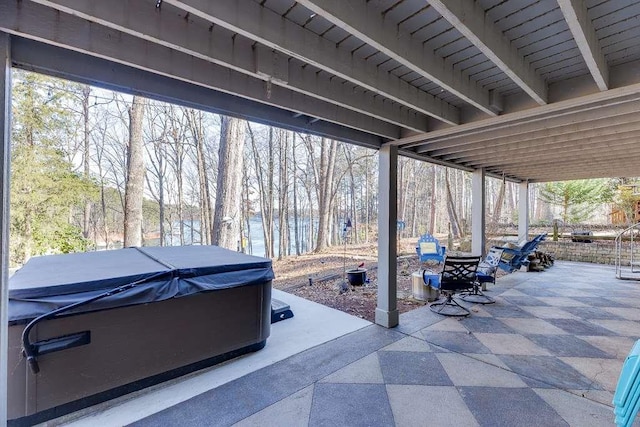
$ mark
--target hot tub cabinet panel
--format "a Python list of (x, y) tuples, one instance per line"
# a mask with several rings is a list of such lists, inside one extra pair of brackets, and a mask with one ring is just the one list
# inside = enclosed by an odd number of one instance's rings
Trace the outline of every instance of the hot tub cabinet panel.
[[(205, 290), (161, 300), (96, 310), (84, 309), (79, 313), (67, 314), (39, 322), (32, 330), (30, 336), (32, 342), (42, 342), (48, 339), (81, 333), (82, 340), (79, 345), (38, 356), (39, 373), (32, 372), (21, 352), (22, 344), (21, 336), (27, 320), (13, 320), (9, 327), (9, 393), (8, 397), (9, 423), (13, 425), (31, 425), (178, 376), (263, 347), (270, 333), (271, 273), (263, 276), (269, 279), (226, 288), (216, 281), (215, 290)], [(195, 277), (192, 270), (189, 277)]]

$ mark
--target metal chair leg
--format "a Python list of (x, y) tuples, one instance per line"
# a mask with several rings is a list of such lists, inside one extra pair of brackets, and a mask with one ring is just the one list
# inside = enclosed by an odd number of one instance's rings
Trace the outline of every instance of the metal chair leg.
[[(430, 304), (429, 309), (435, 313), (446, 316), (457, 317), (464, 317), (469, 315), (470, 311), (466, 308), (462, 306), (454, 299), (452, 294), (448, 294), (444, 301), (438, 301)], [(452, 308), (452, 310), (447, 310), (447, 308)]]
[(491, 304), (496, 303), (494, 299), (486, 295), (482, 292), (480, 282), (475, 282), (472, 291), (460, 293), (460, 298), (464, 301), (479, 304)]

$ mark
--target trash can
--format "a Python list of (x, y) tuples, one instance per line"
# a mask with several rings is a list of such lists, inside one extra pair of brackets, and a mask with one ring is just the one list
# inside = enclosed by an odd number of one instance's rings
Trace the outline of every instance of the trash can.
[(439, 289), (437, 285), (439, 285), (439, 275), (433, 274), (428, 276), (433, 280), (430, 282), (437, 286), (430, 286), (425, 284), (423, 278), (423, 270), (420, 271), (412, 273), (412, 289), (413, 297), (418, 300), (422, 301), (431, 302), (437, 300), (439, 297)]

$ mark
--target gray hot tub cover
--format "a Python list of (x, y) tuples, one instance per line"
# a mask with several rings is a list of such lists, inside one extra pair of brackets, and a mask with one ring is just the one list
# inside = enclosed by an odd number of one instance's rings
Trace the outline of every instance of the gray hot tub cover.
[(99, 295), (109, 290), (135, 282), (140, 282), (137, 286), (124, 292), (109, 296), (66, 313), (70, 314), (146, 303), (190, 295), (195, 293), (251, 285), (265, 285), (274, 279), (271, 260), (244, 254), (214, 246), (183, 246), (179, 247), (158, 247), (130, 248), (108, 251), (34, 257), (12, 276), (9, 283), (9, 321), (13, 323), (29, 320), (58, 308)]

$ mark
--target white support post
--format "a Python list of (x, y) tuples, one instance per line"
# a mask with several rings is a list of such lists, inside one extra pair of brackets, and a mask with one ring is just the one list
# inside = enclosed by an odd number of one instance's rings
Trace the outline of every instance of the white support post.
[(519, 183), (518, 213), (518, 242), (520, 242), (528, 240), (529, 228), (529, 185), (527, 181)]
[(378, 232), (378, 286), (377, 307), (375, 313), (375, 322), (380, 325), (389, 328), (397, 326), (399, 321), (399, 316), (397, 308), (397, 171), (398, 147), (386, 144), (379, 149), (379, 185)]
[(7, 418), (7, 386), (8, 378), (7, 374), (8, 346), (8, 281), (9, 219), (10, 137), (11, 129), (10, 122), (11, 100), (11, 68), (10, 35), (0, 32), (0, 67), (1, 71), (0, 80), (0, 200), (2, 204), (0, 212), (0, 318), (0, 425), (5, 425)]
[(485, 204), (485, 170), (481, 168), (482, 169), (475, 170), (472, 175), (472, 254), (478, 256), (485, 256)]

